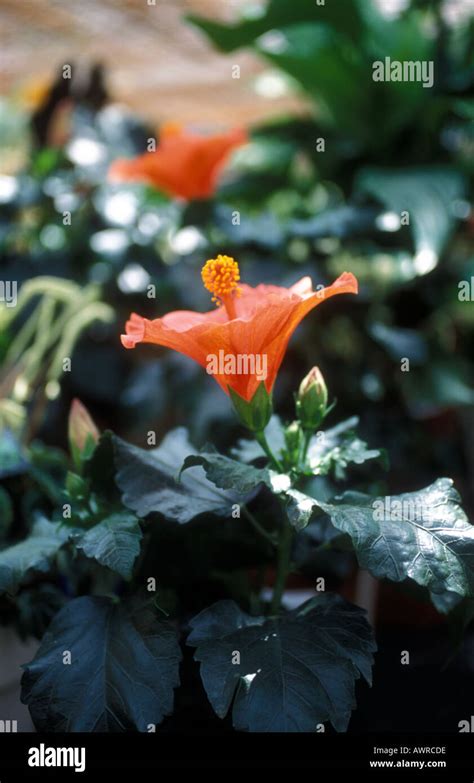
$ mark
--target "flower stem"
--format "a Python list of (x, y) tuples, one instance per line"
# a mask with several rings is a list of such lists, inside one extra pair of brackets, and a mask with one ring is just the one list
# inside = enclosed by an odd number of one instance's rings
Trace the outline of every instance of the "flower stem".
[(285, 515), (280, 532), (276, 580), (274, 587), (270, 610), (272, 615), (277, 615), (281, 607), (281, 602), (290, 568), (291, 548), (293, 537), (293, 529)]
[(255, 438), (269, 459), (277, 469), (282, 473), (285, 471), (281, 463), (273, 453), (269, 445), (263, 430), (254, 433)]
[(303, 430), (303, 445), (301, 459), (303, 466), (306, 460), (308, 450), (311, 439), (313, 433), (312, 430)]
[(270, 543), (271, 543), (272, 547), (275, 547), (275, 541), (271, 533), (264, 528), (258, 521), (255, 517), (248, 509), (245, 505), (242, 509), (246, 517), (256, 531)]

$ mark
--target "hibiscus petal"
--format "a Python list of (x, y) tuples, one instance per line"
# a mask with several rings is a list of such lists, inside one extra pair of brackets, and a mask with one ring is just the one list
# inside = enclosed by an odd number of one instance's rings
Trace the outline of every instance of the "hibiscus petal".
[(161, 129), (158, 149), (154, 152), (147, 152), (133, 159), (118, 159), (109, 168), (109, 178), (114, 182), (135, 181), (148, 183), (170, 196), (187, 199), (208, 198), (215, 192), (218, 178), (232, 151), (247, 141), (247, 133), (241, 128), (207, 137), (187, 132), (175, 124), (167, 124)]
[(242, 284), (242, 297), (236, 300), (238, 318), (229, 320), (224, 307), (204, 313), (189, 311), (175, 311), (152, 321), (133, 314), (126, 325), (126, 334), (122, 336), (122, 344), (127, 348), (133, 348), (139, 342), (152, 343), (173, 349), (191, 358), (207, 369), (210, 357), (254, 357), (250, 361), (259, 362), (259, 368), (265, 367), (266, 378), (258, 377), (255, 372), (230, 374), (226, 371), (212, 375), (227, 394), (229, 386), (247, 401), (252, 398), (260, 382), (264, 379), (267, 392), (271, 391), (292, 334), (306, 315), (323, 301), (335, 295), (345, 293), (358, 293), (357, 279), (350, 273), (343, 273), (331, 286), (313, 291), (310, 278), (304, 278), (290, 289), (273, 286), (258, 286), (254, 289)]

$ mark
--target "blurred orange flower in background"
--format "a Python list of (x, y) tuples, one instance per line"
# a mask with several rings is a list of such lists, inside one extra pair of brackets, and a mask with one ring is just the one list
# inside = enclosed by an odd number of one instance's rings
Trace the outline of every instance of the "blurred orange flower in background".
[(246, 143), (248, 139), (246, 132), (239, 128), (223, 133), (210, 136), (204, 136), (186, 131), (179, 125), (170, 123), (161, 128), (158, 148), (154, 151), (145, 153), (133, 159), (118, 159), (110, 166), (109, 179), (115, 182), (146, 182), (170, 196), (179, 197), (187, 200), (208, 198), (215, 192), (219, 176), (234, 149)]
[[(141, 342), (169, 347), (193, 359), (209, 371), (210, 357), (235, 357), (238, 367), (238, 357), (265, 357), (266, 376), (264, 380), (267, 393), (271, 392), (290, 339), (297, 326), (310, 311), (326, 299), (338, 294), (358, 292), (358, 284), (353, 274), (345, 272), (330, 286), (314, 291), (310, 277), (305, 277), (289, 288), (261, 284), (254, 288), (240, 283), (239, 267), (233, 259), (222, 255), (205, 263), (202, 273), (203, 284), (213, 294), (218, 307), (210, 312), (176, 311), (154, 320), (149, 320), (133, 313), (126, 325), (126, 333), (121, 338), (124, 347), (131, 349)], [(262, 379), (256, 372), (233, 373), (212, 372), (215, 379), (227, 394), (228, 386), (247, 402), (252, 399)]]

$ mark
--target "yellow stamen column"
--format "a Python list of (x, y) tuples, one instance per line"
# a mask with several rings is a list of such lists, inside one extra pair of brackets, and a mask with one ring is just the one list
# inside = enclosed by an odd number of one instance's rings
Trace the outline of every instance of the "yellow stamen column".
[(234, 297), (240, 295), (240, 290), (237, 283), (240, 279), (240, 273), (238, 264), (233, 258), (223, 255), (218, 255), (216, 259), (211, 259), (206, 262), (202, 269), (201, 275), (204, 286), (208, 290), (213, 294), (212, 300), (218, 306), (224, 305), (230, 320), (237, 318)]

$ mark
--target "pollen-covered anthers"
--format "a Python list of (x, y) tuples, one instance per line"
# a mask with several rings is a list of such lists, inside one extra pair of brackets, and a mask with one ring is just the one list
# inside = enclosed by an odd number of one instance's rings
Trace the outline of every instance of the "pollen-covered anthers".
[(218, 255), (217, 259), (209, 259), (203, 267), (201, 274), (204, 286), (208, 290), (213, 294), (212, 301), (219, 305), (224, 304), (228, 310), (228, 305), (232, 296), (239, 296), (241, 291), (237, 284), (240, 279), (240, 275), (238, 263), (231, 257), (223, 255)]

